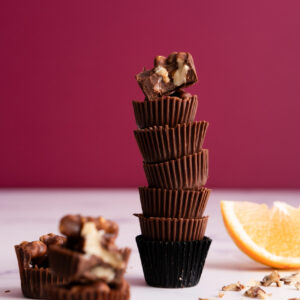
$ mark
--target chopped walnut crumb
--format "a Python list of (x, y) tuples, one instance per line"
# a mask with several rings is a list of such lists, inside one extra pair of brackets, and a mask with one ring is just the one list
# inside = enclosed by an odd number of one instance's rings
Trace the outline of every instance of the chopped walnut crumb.
[(295, 282), (295, 281), (299, 281), (300, 283), (300, 273), (298, 272), (296, 273), (294, 273), (289, 276), (284, 277), (283, 276), (280, 280), (284, 282), (284, 284), (289, 285)]
[(257, 286), (253, 286), (255, 287), (251, 287), (243, 294), (247, 297), (253, 298), (266, 299), (268, 295), (264, 290)]
[(278, 272), (276, 271), (274, 271), (268, 275), (265, 276), (261, 282), (261, 286), (262, 285), (266, 287), (272, 285), (274, 282), (278, 288), (279, 287), (281, 286), (280, 280), (280, 276)]
[(300, 290), (300, 283), (298, 280), (295, 284), (295, 288), (298, 290)]
[(245, 288), (245, 286), (239, 282), (235, 283), (233, 283), (226, 286), (224, 286), (222, 287), (222, 291), (240, 291)]
[(221, 292), (218, 293), (218, 297), (221, 298), (225, 295), (225, 293), (221, 291)]

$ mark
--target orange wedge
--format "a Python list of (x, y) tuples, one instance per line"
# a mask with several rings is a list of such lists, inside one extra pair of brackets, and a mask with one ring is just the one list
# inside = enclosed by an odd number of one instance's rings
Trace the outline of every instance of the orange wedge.
[(255, 260), (261, 263), (275, 268), (286, 269), (300, 269), (300, 206), (296, 208), (283, 202), (274, 202), (271, 210), (267, 205), (247, 202), (221, 201), (221, 209), (225, 225), (230, 235), (238, 247), (246, 254)]

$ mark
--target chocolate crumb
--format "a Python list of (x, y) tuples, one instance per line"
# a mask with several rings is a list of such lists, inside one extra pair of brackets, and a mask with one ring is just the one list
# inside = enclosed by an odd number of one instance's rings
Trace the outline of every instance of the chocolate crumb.
[(4, 293), (10, 293), (12, 291), (8, 290), (5, 290)]

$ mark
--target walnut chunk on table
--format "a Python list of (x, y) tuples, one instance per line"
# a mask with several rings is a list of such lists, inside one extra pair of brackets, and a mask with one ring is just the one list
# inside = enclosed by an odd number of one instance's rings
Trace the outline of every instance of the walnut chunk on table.
[(280, 276), (278, 272), (277, 271), (273, 271), (268, 275), (265, 276), (261, 282), (261, 285), (267, 287), (267, 286), (271, 286), (274, 282), (278, 288), (282, 286), (282, 282), (280, 280)]
[(299, 281), (300, 283), (300, 273), (298, 272), (285, 277), (282, 277), (280, 280), (284, 282), (285, 285), (289, 285), (293, 283)]
[(244, 296), (251, 298), (266, 299), (267, 299), (268, 296), (271, 296), (264, 291), (264, 290), (257, 286), (253, 286), (255, 287), (250, 287), (249, 289), (245, 291)]
[(235, 283), (233, 283), (222, 287), (222, 291), (240, 291), (245, 288), (245, 286), (239, 282)]

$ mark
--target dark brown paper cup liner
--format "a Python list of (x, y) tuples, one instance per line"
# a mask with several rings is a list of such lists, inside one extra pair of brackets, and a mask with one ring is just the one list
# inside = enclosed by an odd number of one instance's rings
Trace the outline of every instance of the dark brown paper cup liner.
[(182, 218), (198, 218), (202, 217), (210, 194), (211, 190), (206, 188), (202, 188), (199, 190), (173, 190), (152, 188), (144, 187), (140, 187), (139, 190), (140, 198), (143, 214), (145, 217), (149, 217)]
[(196, 122), (184, 124), (179, 124), (172, 128), (167, 125), (165, 126), (156, 126), (144, 129), (135, 130), (134, 133), (139, 149), (143, 157), (145, 162), (160, 162), (175, 159), (198, 152), (201, 150), (205, 137), (208, 124), (206, 121), (200, 121)]
[[(49, 263), (52, 270), (57, 274), (64, 277), (68, 283), (72, 281), (77, 280), (81, 277), (83, 273), (100, 263), (99, 262), (96, 256), (94, 260), (91, 258), (85, 260), (85, 255), (75, 251), (65, 248), (58, 246), (50, 246), (49, 251)], [(121, 254), (124, 260), (125, 264), (124, 268), (118, 270), (118, 276), (121, 277), (124, 275), (131, 251), (129, 248), (121, 249)]]
[(145, 280), (148, 285), (156, 287), (173, 288), (178, 288), (189, 287), (197, 285), (200, 279), (207, 255), (212, 240), (206, 236), (201, 241), (179, 242), (149, 241), (139, 234), (136, 239), (144, 274)]
[(208, 220), (208, 216), (200, 218), (192, 218), (188, 219), (180, 218), (165, 218), (149, 217), (145, 217), (141, 214), (133, 214), (138, 217), (140, 222), (141, 232), (144, 237), (151, 240), (168, 241), (185, 241), (200, 240), (204, 237)]
[(104, 291), (100, 291), (95, 288), (90, 288), (88, 287), (79, 291), (73, 291), (69, 289), (64, 286), (54, 286), (49, 288), (48, 293), (48, 299), (51, 300), (126, 300), (130, 299), (130, 287), (126, 281), (126, 287), (121, 290), (112, 290), (108, 292)]
[(159, 126), (168, 125), (172, 127), (176, 126), (177, 124), (193, 122), (196, 114), (198, 102), (197, 95), (187, 99), (181, 99), (177, 97), (165, 96), (157, 100), (149, 101), (145, 101), (141, 102), (133, 101), (133, 105), (136, 122), (139, 128), (145, 128), (155, 126)]
[(209, 158), (207, 149), (203, 149), (201, 152), (174, 160), (171, 160), (166, 162), (153, 164), (149, 163), (144, 163), (143, 165), (147, 180), (150, 188), (151, 187), (170, 189), (198, 189), (204, 185), (205, 185), (208, 177), (208, 162)]
[(49, 268), (44, 268), (32, 267), (26, 262), (28, 261), (25, 256), (26, 255), (18, 245), (16, 245), (15, 248), (16, 253), (18, 262), (21, 285), (22, 292), (25, 297), (39, 299), (47, 299), (47, 287), (51, 285), (55, 285), (64, 283), (63, 278), (52, 273)]

